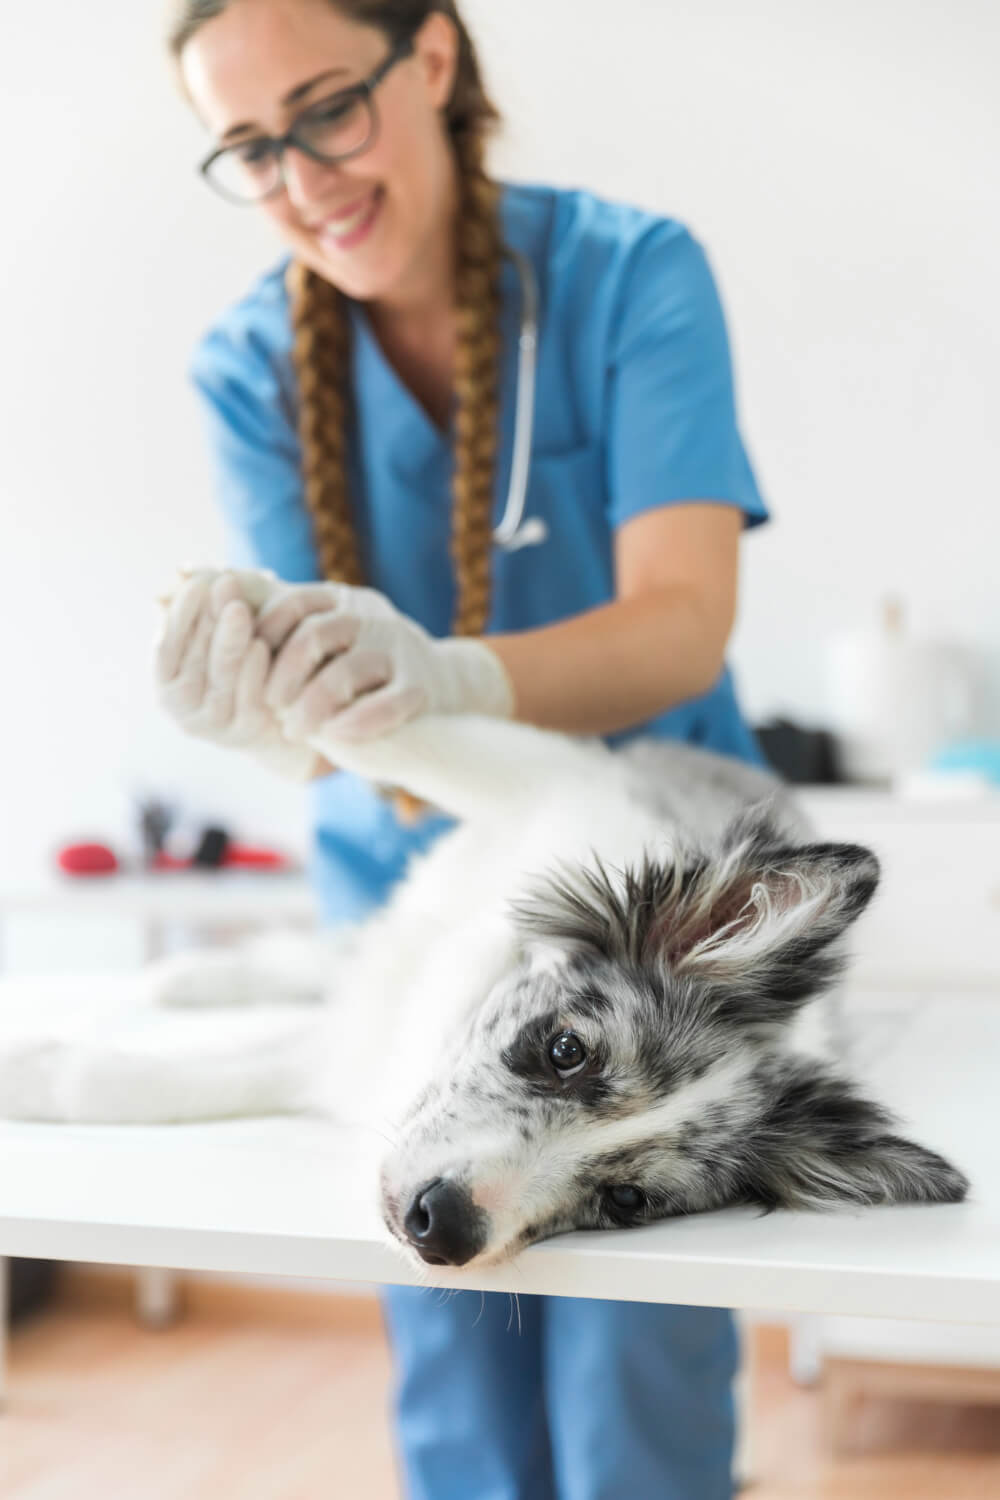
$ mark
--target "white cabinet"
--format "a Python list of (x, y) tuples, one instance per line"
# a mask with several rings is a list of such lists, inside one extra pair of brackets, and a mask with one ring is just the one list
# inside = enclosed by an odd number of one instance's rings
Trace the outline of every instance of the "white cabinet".
[(801, 790), (799, 799), (823, 838), (865, 844), (875, 851), (884, 867), (881, 885), (871, 906), (855, 926), (853, 945), (856, 957), (852, 971), (855, 983), (862, 987), (995, 989), (1000, 996), (1000, 796), (965, 801), (906, 801), (881, 792), (813, 788)]
[[(967, 801), (907, 801), (886, 793), (834, 788), (803, 789), (798, 796), (822, 839), (867, 844), (880, 858), (884, 876), (871, 906), (855, 926), (849, 986), (855, 999), (870, 993), (872, 1008), (890, 1005), (890, 991), (927, 992), (927, 1004), (946, 1005), (950, 996), (971, 990), (1000, 1000), (1000, 796)], [(825, 1370), (830, 1432), (834, 1438), (851, 1392), (872, 1389), (874, 1365), (880, 1366), (879, 1390), (1000, 1401), (1000, 1328), (823, 1316), (793, 1320), (792, 1367), (798, 1379), (808, 1382)], [(1000, 1096), (1000, 1060), (995, 1059)], [(992, 1385), (985, 1372), (995, 1372)]]

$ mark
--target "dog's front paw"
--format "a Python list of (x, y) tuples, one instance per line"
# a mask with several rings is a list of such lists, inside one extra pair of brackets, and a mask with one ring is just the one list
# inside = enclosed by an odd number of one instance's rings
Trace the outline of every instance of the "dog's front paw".
[(246, 1007), (259, 1005), (315, 1003), (322, 998), (332, 946), (329, 941), (320, 944), (293, 932), (277, 930), (259, 935), (237, 947), (187, 950), (154, 961), (143, 969), (144, 998), (155, 1006), (182, 1008)]
[(168, 606), (183, 587), (196, 577), (207, 577), (213, 580), (224, 577), (234, 578), (243, 598), (253, 612), (257, 613), (271, 600), (277, 590), (284, 587), (274, 572), (268, 569), (230, 569), (196, 566), (189, 563), (178, 568), (176, 576), (158, 598), (160, 605)]
[(195, 949), (171, 955), (151, 962), (143, 969), (143, 987), (146, 999), (159, 1006), (200, 1008), (236, 1006), (253, 1003), (256, 997), (250, 994), (251, 979), (244, 956), (235, 951)]

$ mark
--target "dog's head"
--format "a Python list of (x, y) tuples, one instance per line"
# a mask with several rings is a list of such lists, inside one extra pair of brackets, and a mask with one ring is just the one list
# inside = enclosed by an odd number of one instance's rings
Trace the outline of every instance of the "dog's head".
[(959, 1200), (968, 1188), (964, 1177), (939, 1156), (892, 1134), (890, 1117), (834, 1073), (792, 1053), (786, 1044), (787, 1025), (805, 1003), (832, 985), (845, 961), (839, 938), (868, 903), (878, 883), (878, 862), (869, 850), (853, 845), (782, 843), (764, 814), (751, 812), (736, 821), (713, 854), (651, 860), (625, 872), (578, 869), (548, 881), (516, 906), (516, 919), (524, 944), (521, 961), (493, 991), (402, 1125), (403, 1143), (383, 1165), (381, 1207), (390, 1232), (431, 1265), (492, 1264), (547, 1236), (574, 1229), (622, 1227), (737, 1203), (792, 1207)]

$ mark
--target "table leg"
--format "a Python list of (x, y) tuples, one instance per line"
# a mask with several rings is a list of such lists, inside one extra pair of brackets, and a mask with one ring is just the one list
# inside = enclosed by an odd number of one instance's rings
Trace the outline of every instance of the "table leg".
[(137, 1269), (135, 1311), (138, 1319), (142, 1326), (148, 1329), (163, 1329), (175, 1321), (179, 1313), (178, 1280), (175, 1271), (153, 1267), (145, 1267)]
[(823, 1350), (821, 1330), (821, 1319), (815, 1315), (797, 1314), (793, 1318), (789, 1327), (789, 1373), (797, 1385), (807, 1388), (817, 1386), (822, 1376), (823, 1364)]
[[(178, 1313), (177, 1280), (175, 1273), (169, 1270), (153, 1267), (142, 1267), (136, 1271), (135, 1300), (136, 1317), (143, 1327), (150, 1329), (162, 1329), (174, 1322)], [(144, 961), (149, 963), (163, 956), (167, 952), (166, 923), (154, 917), (148, 917), (143, 925)]]

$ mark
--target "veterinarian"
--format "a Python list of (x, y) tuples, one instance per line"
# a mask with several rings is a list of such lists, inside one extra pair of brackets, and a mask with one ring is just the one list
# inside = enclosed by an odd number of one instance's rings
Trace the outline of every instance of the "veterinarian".
[[(723, 659), (734, 616), (741, 532), (767, 515), (738, 432), (725, 322), (704, 250), (681, 224), (572, 190), (495, 184), (484, 172), (484, 143), (496, 120), (470, 39), (452, 0), (183, 0), (170, 39), (185, 94), (215, 142), (202, 168), (206, 183), (240, 211), (266, 213), (289, 252), (210, 329), (193, 358), (236, 564), (268, 567), (299, 590), (291, 636), (262, 643), (231, 579), (186, 583), (190, 646), (209, 662), (214, 707), (163, 697), (182, 726), (239, 747), (312, 784), (315, 882), (329, 922), (359, 918), (383, 902), (410, 858), (446, 826), (437, 814), (407, 821), (393, 799), (330, 767), (294, 738), (335, 715), (356, 734), (376, 734), (427, 708), (507, 715), (560, 730), (612, 736), (640, 729), (760, 761)], [(522, 1298), (519, 1332), (506, 1297), (386, 1288), (384, 1306), (396, 1363), (398, 1441), (411, 1500), (722, 1500), (730, 1494), (736, 1340), (728, 1311), (543, 1297)], [(353, 597), (353, 643), (331, 642), (328, 580), (378, 591)], [(268, 691), (275, 660), (297, 688), (280, 726)]]

